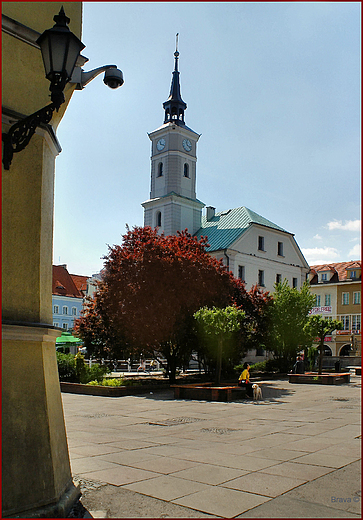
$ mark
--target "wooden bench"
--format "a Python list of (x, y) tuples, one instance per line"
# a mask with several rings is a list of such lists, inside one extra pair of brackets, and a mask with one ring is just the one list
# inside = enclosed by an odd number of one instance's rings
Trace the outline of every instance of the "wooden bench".
[(199, 384), (173, 385), (170, 386), (174, 389), (174, 399), (190, 399), (212, 401), (229, 402), (238, 395), (238, 399), (246, 395), (246, 388), (235, 385), (215, 386), (214, 383), (201, 383)]

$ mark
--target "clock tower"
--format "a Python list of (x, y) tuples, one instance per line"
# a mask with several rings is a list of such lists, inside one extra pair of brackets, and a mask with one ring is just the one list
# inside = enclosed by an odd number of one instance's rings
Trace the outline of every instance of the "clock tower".
[(200, 228), (203, 203), (196, 198), (196, 164), (197, 160), (196, 151), (197, 143), (200, 135), (186, 126), (184, 119), (184, 113), (187, 107), (181, 96), (178, 66), (179, 53), (177, 47), (174, 54), (175, 62), (169, 97), (163, 104), (165, 115), (163, 125), (148, 135), (151, 141), (151, 184), (150, 199), (143, 203), (144, 213), (144, 226), (157, 227), (167, 235), (173, 235), (187, 228), (189, 233), (193, 234)]

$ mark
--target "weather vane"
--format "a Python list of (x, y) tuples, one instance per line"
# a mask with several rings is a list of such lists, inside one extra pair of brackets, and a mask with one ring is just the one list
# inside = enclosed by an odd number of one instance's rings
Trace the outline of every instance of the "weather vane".
[(178, 48), (178, 39), (179, 33), (177, 33), (176, 36), (176, 48), (175, 55), (177, 56), (179, 55)]

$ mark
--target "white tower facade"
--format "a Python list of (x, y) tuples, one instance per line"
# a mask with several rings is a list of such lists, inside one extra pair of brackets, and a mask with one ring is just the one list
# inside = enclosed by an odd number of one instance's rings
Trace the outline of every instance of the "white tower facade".
[(189, 233), (193, 234), (200, 228), (203, 204), (196, 197), (196, 181), (197, 143), (200, 135), (186, 126), (184, 120), (184, 111), (188, 105), (181, 99), (178, 66), (178, 51), (174, 52), (175, 64), (169, 98), (163, 105), (165, 112), (164, 124), (156, 130), (148, 134), (152, 144), (151, 153), (151, 180), (150, 199), (143, 203), (144, 211), (144, 226), (156, 227), (167, 235), (174, 235), (179, 231), (187, 229)]

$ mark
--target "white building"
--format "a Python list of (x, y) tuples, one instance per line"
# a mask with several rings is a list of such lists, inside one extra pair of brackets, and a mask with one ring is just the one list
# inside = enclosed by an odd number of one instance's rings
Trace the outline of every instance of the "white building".
[(213, 207), (206, 208), (206, 215), (202, 217), (202, 210), (205, 205), (196, 198), (196, 177), (197, 145), (200, 135), (185, 125), (184, 114), (187, 104), (181, 99), (178, 65), (179, 54), (176, 50), (174, 68), (169, 98), (163, 104), (165, 115), (163, 125), (148, 135), (152, 143), (151, 154), (151, 182), (150, 199), (144, 202), (144, 225), (158, 228), (168, 236), (186, 229), (197, 237), (207, 236), (210, 246), (207, 250), (215, 257), (222, 260), (235, 276), (245, 280), (247, 290), (256, 284), (272, 292), (275, 283), (286, 278), (291, 286), (300, 288), (307, 276), (309, 267), (296, 242), (293, 235), (270, 221), (245, 207), (236, 208), (216, 213)]

